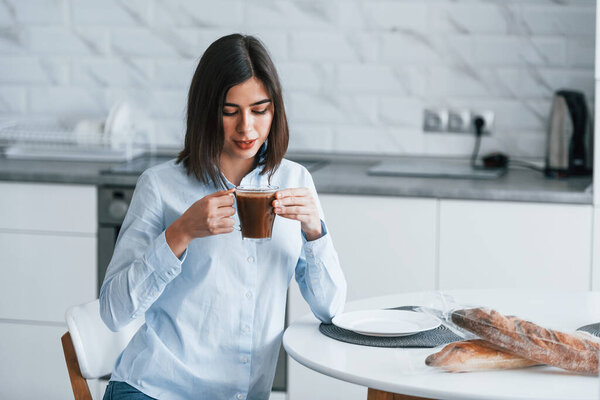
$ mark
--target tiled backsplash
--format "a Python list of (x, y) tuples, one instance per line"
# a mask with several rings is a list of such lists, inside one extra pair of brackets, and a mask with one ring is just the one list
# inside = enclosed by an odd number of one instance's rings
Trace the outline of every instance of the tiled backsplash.
[(459, 107), (494, 110), (497, 118), (493, 134), (482, 142), (482, 150), (503, 150), (514, 156), (541, 157), (544, 153), (546, 124), (554, 91), (561, 88), (582, 89), (592, 107), (594, 56), (595, 0), (221, 0), (217, 1), (179, 0), (5, 0), (0, 3), (0, 114), (7, 116), (46, 116), (71, 121), (81, 118), (105, 116), (116, 99), (129, 99), (141, 105), (152, 118), (159, 145), (178, 146), (182, 143), (187, 89), (196, 64), (204, 49), (217, 37), (234, 32), (253, 33), (264, 41), (274, 58), (282, 79), (291, 128), (291, 149), (345, 152), (375, 152), (399, 154), (469, 154), (474, 139), (468, 134), (422, 133), (422, 112), (425, 107)]

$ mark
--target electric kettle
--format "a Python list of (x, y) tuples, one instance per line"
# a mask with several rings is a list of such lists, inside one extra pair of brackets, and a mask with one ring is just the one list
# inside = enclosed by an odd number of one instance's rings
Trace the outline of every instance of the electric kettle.
[(555, 93), (549, 123), (546, 154), (546, 163), (545, 172), (547, 176), (558, 177), (591, 175), (593, 166), (593, 123), (583, 93), (570, 90), (560, 90)]

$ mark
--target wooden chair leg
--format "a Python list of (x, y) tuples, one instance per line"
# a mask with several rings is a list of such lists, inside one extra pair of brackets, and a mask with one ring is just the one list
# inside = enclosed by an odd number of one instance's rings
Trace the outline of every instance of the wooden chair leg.
[(368, 390), (368, 395), (367, 400), (429, 400), (424, 398), (392, 393), (370, 388)]
[(75, 400), (93, 400), (86, 379), (82, 376), (80, 368), (74, 348), (72, 340), (69, 332), (66, 332), (61, 338), (62, 345), (70, 380), (74, 395)]

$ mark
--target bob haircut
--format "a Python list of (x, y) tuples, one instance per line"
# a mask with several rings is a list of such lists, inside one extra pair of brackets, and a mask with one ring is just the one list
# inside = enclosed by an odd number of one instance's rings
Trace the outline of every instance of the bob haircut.
[(256, 156), (254, 166), (263, 165), (261, 175), (268, 174), (270, 179), (280, 164), (287, 150), (289, 139), (289, 130), (284, 106), (280, 81), (275, 67), (264, 45), (256, 37), (237, 34), (222, 37), (211, 44), (203, 54), (195, 71), (189, 90), (187, 106), (187, 123), (184, 148), (178, 155), (177, 163), (183, 162), (188, 174), (194, 174), (198, 180), (205, 184), (212, 182), (218, 187), (226, 188), (226, 181), (219, 168), (220, 158), (224, 143), (223, 110), (227, 92), (232, 87), (255, 77), (264, 84), (274, 107), (273, 118), (266, 143), (266, 149), (262, 148)]

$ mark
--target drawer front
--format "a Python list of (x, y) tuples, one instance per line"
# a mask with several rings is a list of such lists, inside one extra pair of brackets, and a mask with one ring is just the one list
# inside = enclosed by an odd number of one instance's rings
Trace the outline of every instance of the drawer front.
[(66, 326), (23, 325), (0, 321), (0, 385), (0, 399), (37, 399), (54, 400), (73, 399), (73, 394), (71, 388), (63, 353), (60, 338), (67, 330)]
[(0, 305), (0, 318), (45, 321), (64, 322), (64, 313), (69, 306), (90, 301), (97, 297), (96, 292), (97, 273), (96, 268), (96, 238), (90, 237), (41, 235), (24, 233), (0, 233)]
[(97, 229), (97, 210), (96, 186), (91, 186), (52, 184), (30, 184), (22, 183), (0, 182), (0, 229), (13, 229), (43, 231), (95, 233)]
[(440, 214), (440, 289), (527, 288), (552, 288), (564, 290), (590, 290), (591, 258), (592, 206), (584, 205), (465, 201), (449, 201), (441, 201)]

